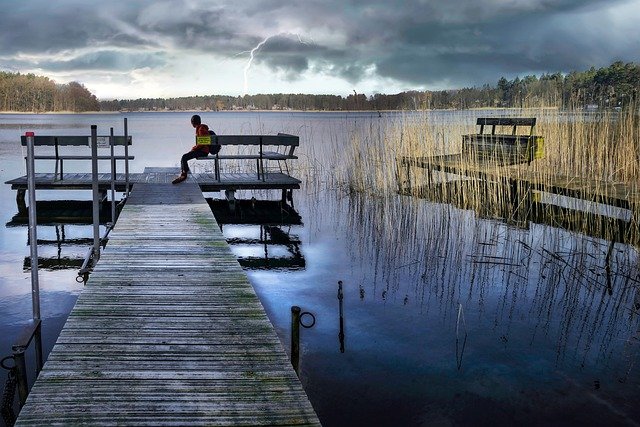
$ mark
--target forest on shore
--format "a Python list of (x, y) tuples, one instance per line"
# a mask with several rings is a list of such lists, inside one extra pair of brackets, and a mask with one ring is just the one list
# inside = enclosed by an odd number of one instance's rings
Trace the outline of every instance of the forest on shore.
[(621, 108), (636, 100), (640, 91), (640, 64), (617, 61), (606, 67), (597, 69), (593, 67), (586, 71), (576, 71), (566, 74), (558, 73), (518, 77), (512, 80), (502, 77), (495, 85), (438, 91), (408, 91), (395, 94), (360, 94), (355, 92), (345, 97), (338, 95), (286, 94), (262, 94), (238, 96), (213, 95), (170, 98), (149, 98), (118, 100), (99, 100), (83, 84), (76, 82), (58, 84), (49, 78), (30, 74), (0, 72), (0, 111), (40, 112), (135, 111), (170, 111), (193, 110), (209, 111), (232, 110), (297, 110), (328, 111), (451, 109), (548, 107), (561, 109), (578, 108), (601, 109)]

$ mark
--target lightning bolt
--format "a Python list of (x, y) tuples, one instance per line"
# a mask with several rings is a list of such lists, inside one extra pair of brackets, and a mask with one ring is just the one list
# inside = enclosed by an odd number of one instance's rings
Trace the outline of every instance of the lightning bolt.
[(249, 58), (247, 62), (244, 67), (243, 74), (244, 78), (243, 95), (248, 95), (248, 77), (251, 66), (256, 53), (269, 39), (282, 35), (291, 36), (297, 36), (298, 41), (302, 44), (309, 45), (313, 43), (313, 40), (311, 39), (311, 43), (305, 42), (302, 38), (300, 34), (284, 33), (280, 33), (268, 36), (249, 51), (240, 52), (235, 56), (243, 54), (249, 53)]
[(244, 68), (244, 86), (243, 95), (247, 95), (248, 91), (248, 73), (254, 58), (255, 52), (259, 50), (268, 40), (275, 36), (268, 36), (262, 41), (252, 49), (249, 52), (250, 56)]

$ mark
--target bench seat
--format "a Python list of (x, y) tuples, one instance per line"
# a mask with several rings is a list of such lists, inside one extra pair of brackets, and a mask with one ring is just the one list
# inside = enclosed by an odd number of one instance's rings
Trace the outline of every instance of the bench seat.
[(227, 160), (240, 159), (238, 160), (247, 159), (254, 159), (277, 160), (283, 160), (298, 159), (298, 157), (294, 155), (287, 154), (274, 152), (263, 152), (262, 155), (258, 154), (239, 154), (235, 155), (231, 154), (214, 155), (210, 155), (206, 157), (199, 157), (195, 160)]

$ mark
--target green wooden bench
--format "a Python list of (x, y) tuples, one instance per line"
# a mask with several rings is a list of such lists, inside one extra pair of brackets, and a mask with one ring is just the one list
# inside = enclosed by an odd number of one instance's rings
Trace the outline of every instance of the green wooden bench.
[[(537, 118), (477, 118), (477, 125), (480, 131), (476, 134), (462, 135), (462, 156), (468, 160), (482, 162), (494, 162), (499, 165), (512, 165), (525, 163), (529, 164), (533, 160), (542, 158), (544, 154), (544, 137), (533, 134)], [(518, 127), (529, 127), (528, 134), (518, 134)], [(497, 133), (505, 128), (509, 128), (511, 133)], [(486, 132), (490, 129), (490, 133)]]
[[(91, 136), (44, 136), (36, 135), (34, 138), (34, 147), (43, 146), (49, 146), (54, 147), (54, 154), (40, 155), (34, 154), (34, 160), (55, 160), (55, 171), (54, 176), (60, 180), (64, 180), (64, 160), (70, 160), (76, 161), (85, 160), (91, 160), (93, 156), (89, 155), (68, 154), (60, 152), (62, 147), (79, 147), (83, 146), (90, 147), (91, 141)], [(128, 162), (136, 157), (128, 155), (128, 146), (132, 145), (132, 140), (131, 136), (97, 136), (98, 148), (109, 148), (111, 139), (114, 147), (119, 146), (124, 147), (124, 155), (114, 155), (113, 160), (125, 160), (125, 169), (128, 173)], [(109, 155), (98, 155), (97, 160), (110, 160), (113, 158)], [(27, 145), (27, 137), (22, 135), (21, 140), (22, 147)]]
[[(210, 145), (220, 145), (221, 149), (217, 154), (195, 159), (201, 161), (206, 161), (210, 160), (214, 161), (215, 178), (220, 181), (221, 162), (228, 160), (256, 160), (256, 171), (258, 179), (264, 181), (266, 177), (264, 166), (266, 161), (277, 161), (282, 171), (282, 164), (288, 175), (288, 169), (287, 160), (295, 159), (299, 158), (294, 153), (299, 144), (299, 137), (289, 134), (279, 133), (276, 135), (211, 135), (210, 140)], [(233, 147), (249, 147), (249, 152), (243, 153), (227, 153), (225, 147)]]

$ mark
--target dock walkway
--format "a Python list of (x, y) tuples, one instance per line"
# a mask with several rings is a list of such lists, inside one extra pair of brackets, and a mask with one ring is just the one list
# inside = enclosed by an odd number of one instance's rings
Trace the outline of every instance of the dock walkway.
[(96, 267), (70, 315), (20, 414), (17, 425), (102, 425), (318, 425), (319, 421), (255, 292), (224, 239), (195, 179), (191, 179), (179, 185), (136, 182)]

